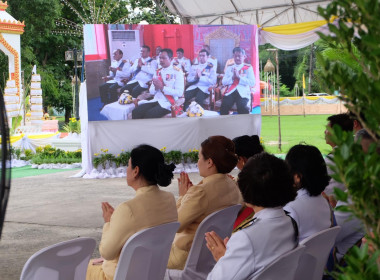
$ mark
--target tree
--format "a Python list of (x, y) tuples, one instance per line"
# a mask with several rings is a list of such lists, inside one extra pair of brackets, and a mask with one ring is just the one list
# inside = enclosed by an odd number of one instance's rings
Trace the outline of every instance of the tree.
[(380, 2), (376, 0), (340, 0), (333, 1), (324, 9), (318, 9), (322, 16), (327, 20), (338, 17), (337, 26), (333, 23), (328, 25), (332, 35), (319, 35), (331, 50), (341, 54), (343, 59), (338, 62), (329, 60), (328, 55), (319, 54), (318, 58), (322, 70), (319, 74), (323, 81), (327, 91), (340, 90), (342, 100), (345, 101), (349, 110), (355, 114), (372, 137), (374, 142), (368, 153), (364, 153), (359, 143), (354, 142), (352, 135), (343, 132), (338, 128), (334, 127), (334, 141), (339, 147), (334, 149), (333, 158), (335, 165), (334, 169), (335, 173), (334, 178), (347, 185), (348, 193), (336, 190), (336, 195), (339, 200), (346, 201), (350, 197), (354, 203), (342, 210), (350, 211), (362, 220), (367, 230), (369, 243), (373, 250), (369, 252), (367, 247), (354, 250), (348, 260), (349, 267), (342, 269), (342, 273), (337, 279), (380, 279), (380, 273), (380, 183), (380, 156), (377, 150), (380, 144), (380, 112), (380, 47)]

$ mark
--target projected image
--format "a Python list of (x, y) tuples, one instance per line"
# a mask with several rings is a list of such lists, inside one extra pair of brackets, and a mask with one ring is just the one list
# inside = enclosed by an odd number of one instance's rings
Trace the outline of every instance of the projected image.
[(206, 26), (188, 25), (86, 25), (84, 29), (88, 109), (89, 121), (112, 120), (125, 120), (159, 118), (216, 117), (222, 115), (247, 114), (260, 114), (259, 70), (258, 63), (257, 27), (253, 25)]

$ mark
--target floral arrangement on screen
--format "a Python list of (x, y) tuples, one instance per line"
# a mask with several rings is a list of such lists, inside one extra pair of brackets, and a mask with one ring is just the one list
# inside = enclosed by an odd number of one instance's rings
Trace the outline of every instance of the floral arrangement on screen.
[(204, 109), (197, 103), (198, 102), (192, 101), (188, 108), (186, 112), (187, 116), (192, 117), (199, 117), (203, 115), (204, 113)]
[(129, 94), (129, 90), (128, 92), (127, 90), (123, 92), (120, 96), (118, 100), (118, 103), (122, 105), (131, 104), (133, 101), (133, 97)]

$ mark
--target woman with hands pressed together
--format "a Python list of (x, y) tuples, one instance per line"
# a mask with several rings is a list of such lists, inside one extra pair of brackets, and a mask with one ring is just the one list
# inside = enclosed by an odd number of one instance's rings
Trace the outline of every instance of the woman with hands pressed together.
[(214, 232), (208, 232), (205, 236), (208, 248), (217, 262), (213, 269), (209, 274), (207, 280), (218, 279), (227, 279), (231, 280), (246, 279), (250, 279), (263, 269), (274, 260), (280, 256), (290, 251), (296, 247), (298, 243), (298, 234), (297, 225), (285, 213), (282, 208), (286, 204), (291, 201), (296, 197), (296, 192), (293, 186), (293, 180), (285, 161), (267, 153), (260, 153), (250, 158), (244, 166), (238, 176), (238, 185), (240, 189), (247, 206), (252, 208), (255, 213), (248, 226), (233, 234), (230, 239), (223, 239)]
[(168, 264), (168, 268), (173, 269), (183, 269), (190, 251), (195, 233), (199, 225), (205, 217), (216, 211), (241, 202), (242, 198), (239, 190), (236, 184), (227, 174), (236, 166), (237, 158), (233, 142), (229, 139), (223, 136), (212, 136), (202, 142), (199, 154), (198, 167), (200, 176), (204, 179), (196, 185), (193, 185), (186, 173), (182, 172), (178, 180), (179, 194), (179, 198), (177, 202), (178, 220), (180, 223), (180, 227), (174, 239), (171, 250)]
[(133, 199), (123, 202), (115, 209), (107, 202), (102, 202), (102, 207), (104, 222), (103, 230), (101, 240), (99, 247), (101, 258), (90, 261), (87, 272), (86, 279), (96, 280), (100, 279), (113, 280), (116, 268), (122, 248), (128, 239), (135, 233), (143, 229), (148, 228), (167, 223), (177, 221), (177, 213), (175, 201), (173, 194), (160, 190), (158, 186), (169, 186), (173, 177), (174, 164), (168, 165), (164, 163), (164, 158), (161, 152), (157, 149), (148, 145), (140, 145), (132, 150), (127, 169), (127, 183), (136, 191), (136, 195)]

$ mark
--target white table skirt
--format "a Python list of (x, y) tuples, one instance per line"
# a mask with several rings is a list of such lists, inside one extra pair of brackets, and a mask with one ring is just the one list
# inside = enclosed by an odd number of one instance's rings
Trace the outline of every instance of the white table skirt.
[(101, 110), (100, 114), (107, 118), (109, 120), (127, 120), (128, 118), (128, 114), (131, 113), (135, 106), (133, 103), (129, 104), (126, 104), (122, 105), (117, 102), (113, 102), (113, 103), (108, 104)]

